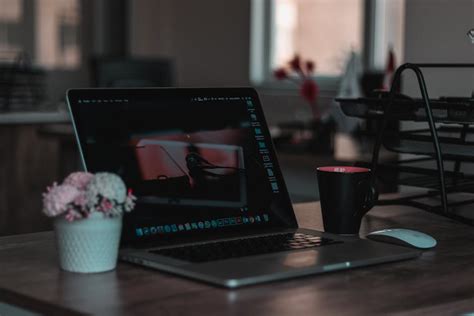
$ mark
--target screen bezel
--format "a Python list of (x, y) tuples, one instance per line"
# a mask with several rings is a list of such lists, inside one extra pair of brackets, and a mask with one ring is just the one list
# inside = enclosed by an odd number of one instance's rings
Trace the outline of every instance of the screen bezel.
[[(280, 208), (285, 210), (285, 225), (271, 227), (271, 229), (280, 229), (297, 228), (298, 226), (286, 185), (283, 178), (278, 160), (259, 98), (255, 89), (251, 88), (105, 88), (92, 88), (90, 89), (71, 89), (67, 91), (66, 96), (80, 156), (84, 170), (87, 170), (86, 156), (82, 147), (82, 143), (77, 126), (80, 126), (82, 118), (77, 114), (78, 107), (84, 105), (77, 102), (79, 99), (90, 98), (88, 99), (98, 98), (131, 98), (134, 96), (147, 97), (184, 96), (194, 97), (198, 96), (207, 97), (217, 97), (221, 96), (238, 97), (251, 97), (255, 104), (255, 109), (262, 129), (263, 135), (268, 141), (268, 151), (273, 158), (274, 169), (278, 174), (277, 179), (282, 197), (279, 204)], [(160, 236), (165, 243), (177, 241), (186, 241), (189, 237), (195, 239), (197, 235), (205, 236), (205, 238), (211, 238), (221, 236), (222, 231), (204, 231), (193, 233), (188, 235), (184, 234), (169, 235), (164, 238)], [(135, 243), (146, 239), (137, 237), (128, 231), (128, 227), (125, 215), (122, 230), (122, 243)], [(256, 227), (243, 227), (239, 230), (242, 234), (252, 233), (256, 233), (263, 228), (258, 226)]]

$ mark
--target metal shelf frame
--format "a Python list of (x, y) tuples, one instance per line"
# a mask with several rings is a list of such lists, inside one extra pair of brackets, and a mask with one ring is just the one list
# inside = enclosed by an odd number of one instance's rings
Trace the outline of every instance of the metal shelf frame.
[[(373, 150), (371, 165), (372, 172), (371, 181), (375, 187), (377, 172), (379, 165), (379, 153), (383, 142), (385, 129), (389, 120), (394, 119), (399, 120), (394, 113), (395, 113), (393, 104), (400, 84), (401, 76), (405, 71), (410, 70), (415, 73), (417, 81), (422, 98), (427, 121), (433, 147), (433, 152), (428, 154), (436, 161), (436, 170), (433, 170), (437, 177), (437, 189), (432, 190), (425, 194), (419, 194), (398, 199), (384, 200), (379, 200), (377, 204), (382, 205), (393, 204), (410, 205), (434, 213), (439, 214), (474, 226), (474, 220), (452, 213), (452, 208), (457, 206), (474, 203), (474, 199), (470, 199), (466, 201), (448, 203), (447, 192), (454, 192), (453, 187), (447, 189), (446, 182), (444, 160), (443, 153), (440, 144), (440, 139), (433, 115), (433, 111), (430, 102), (425, 80), (421, 68), (474, 68), (474, 64), (467, 63), (457, 64), (448, 63), (434, 64), (419, 64), (407, 63), (400, 66), (395, 72), (388, 97), (388, 101), (384, 110), (381, 123), (377, 132), (375, 144)], [(459, 139), (455, 143), (467, 145), (466, 138), (466, 133), (470, 130), (469, 125), (464, 122), (458, 122), (462, 127)], [(433, 206), (414, 200), (427, 197), (435, 197), (440, 196), (441, 205), (437, 206)], [(453, 174), (459, 174), (462, 159), (457, 160), (454, 156), (455, 164)], [(421, 158), (420, 161), (427, 158)], [(452, 160), (453, 156), (448, 159)]]

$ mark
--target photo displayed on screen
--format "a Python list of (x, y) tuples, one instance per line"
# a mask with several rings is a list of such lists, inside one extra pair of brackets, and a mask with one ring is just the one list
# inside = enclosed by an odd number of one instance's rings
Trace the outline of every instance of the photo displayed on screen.
[[(244, 131), (235, 129), (207, 132), (200, 132), (184, 134), (174, 134), (155, 136), (134, 136), (131, 142), (134, 148), (141, 180), (135, 187), (136, 193), (143, 202), (156, 203), (169, 203), (174, 201), (182, 204), (237, 207), (243, 207), (247, 204), (246, 193), (246, 180), (244, 156), (242, 146), (229, 144), (245, 136)], [(226, 141), (227, 144), (215, 143), (217, 139), (221, 142)]]

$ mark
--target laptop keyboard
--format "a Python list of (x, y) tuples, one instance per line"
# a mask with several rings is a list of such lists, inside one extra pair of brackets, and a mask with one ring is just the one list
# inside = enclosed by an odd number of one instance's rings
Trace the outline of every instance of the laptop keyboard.
[(343, 242), (317, 236), (300, 233), (286, 233), (284, 234), (279, 234), (251, 237), (247, 237), (239, 239), (213, 242), (209, 243), (189, 246), (185, 246), (149, 251), (152, 253), (177, 259), (193, 262), (206, 262), (264, 254), (286, 251), (305, 249), (340, 243)]

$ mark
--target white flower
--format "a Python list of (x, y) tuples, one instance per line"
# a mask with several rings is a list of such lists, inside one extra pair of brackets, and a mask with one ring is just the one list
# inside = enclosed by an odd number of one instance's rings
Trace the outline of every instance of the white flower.
[(52, 217), (59, 215), (65, 212), (69, 209), (76, 198), (80, 195), (80, 191), (76, 188), (70, 185), (65, 184), (61, 185), (54, 183), (52, 187), (49, 187), (47, 192), (43, 194), (43, 211), (47, 216)]
[(88, 209), (93, 210), (98, 206), (100, 200), (98, 199), (103, 198), (107, 199), (116, 203), (124, 203), (126, 199), (127, 195), (126, 187), (124, 183), (119, 176), (111, 173), (102, 172), (94, 175), (94, 176), (88, 185), (86, 193)]
[(90, 173), (86, 172), (72, 172), (63, 182), (63, 184), (65, 184), (73, 186), (80, 190), (84, 190), (92, 179), (93, 179), (94, 175)]

